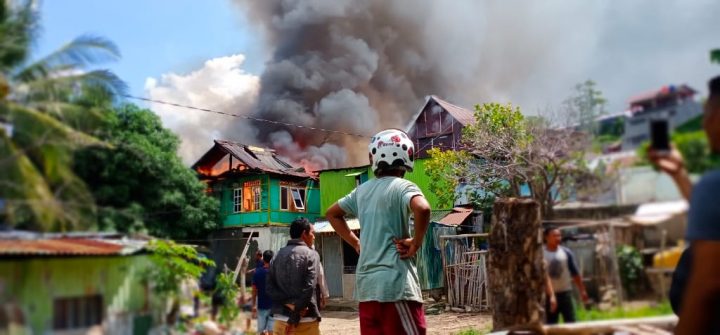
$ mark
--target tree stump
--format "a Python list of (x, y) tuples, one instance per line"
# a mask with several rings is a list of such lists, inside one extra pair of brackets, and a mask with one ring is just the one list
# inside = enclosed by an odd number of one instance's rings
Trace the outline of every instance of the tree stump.
[(542, 228), (539, 203), (530, 199), (511, 199), (498, 199), (494, 204), (492, 222), (489, 237), (489, 250), (488, 273), (490, 296), (493, 313), (493, 326), (495, 330), (502, 330), (514, 326), (540, 322), (544, 322), (545, 315), (544, 306), (545, 292), (544, 287), (546, 278), (542, 245)]

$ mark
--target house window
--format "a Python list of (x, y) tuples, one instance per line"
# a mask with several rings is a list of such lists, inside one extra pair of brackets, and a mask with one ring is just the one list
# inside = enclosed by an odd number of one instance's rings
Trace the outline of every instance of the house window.
[(305, 197), (306, 191), (304, 188), (288, 186), (280, 186), (280, 209), (286, 211), (305, 211)]
[(241, 212), (242, 204), (242, 189), (240, 188), (235, 188), (233, 191), (233, 213), (237, 213)]
[(257, 211), (261, 210), (261, 180), (256, 180), (254, 181), (248, 181), (243, 184), (243, 192), (244, 196), (243, 207), (242, 209), (244, 212)]
[(103, 318), (103, 300), (101, 295), (88, 295), (90, 296), (55, 298), (53, 302), (53, 330), (65, 330), (86, 328), (102, 324)]

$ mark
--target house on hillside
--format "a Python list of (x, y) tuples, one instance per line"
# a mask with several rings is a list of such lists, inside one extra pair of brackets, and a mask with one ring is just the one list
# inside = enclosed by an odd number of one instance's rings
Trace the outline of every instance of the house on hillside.
[(43, 234), (28, 232), (13, 231), (0, 233), (0, 321), (0, 333), (5, 334), (147, 334), (153, 325), (149, 290), (141, 276), (150, 263), (145, 250), (147, 240), (131, 239), (118, 234), (98, 233)]
[(702, 105), (693, 98), (697, 92), (689, 86), (683, 84), (678, 86), (671, 85), (665, 86), (659, 89), (632, 97), (629, 102), (629, 110), (625, 120), (622, 150), (633, 150), (650, 139), (649, 126), (650, 120), (657, 119), (668, 119), (671, 130), (702, 114)]
[(406, 129), (406, 131), (415, 144), (417, 159), (428, 158), (427, 151), (436, 147), (446, 150), (450, 149), (454, 150), (458, 148), (461, 137), (461, 132), (463, 127), (474, 122), (474, 114), (471, 110), (455, 105), (440, 98), (434, 95), (426, 97), (426, 102), (418, 111)]
[(225, 264), (230, 267), (234, 267), (247, 238), (253, 233), (253, 242), (248, 253), (252, 254), (257, 250), (278, 250), (285, 245), (289, 237), (289, 224), (298, 217), (305, 217), (314, 223), (320, 215), (320, 191), (317, 178), (305, 172), (303, 168), (292, 165), (279, 156), (274, 150), (250, 146), (225, 140), (215, 140), (213, 147), (200, 158), (192, 167), (197, 173), (200, 179), (207, 183), (209, 192), (220, 200), (219, 208), (221, 227), (213, 236), (213, 257), (218, 265)]

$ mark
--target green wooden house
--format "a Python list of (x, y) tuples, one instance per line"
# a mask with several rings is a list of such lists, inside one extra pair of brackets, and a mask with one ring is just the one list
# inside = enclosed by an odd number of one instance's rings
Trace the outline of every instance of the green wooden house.
[(0, 334), (147, 334), (153, 325), (152, 295), (141, 277), (150, 263), (145, 251), (146, 241), (129, 239), (125, 236), (103, 233), (40, 234), (14, 231), (5, 233), (0, 238), (0, 312)]
[(289, 237), (288, 228), (290, 223), (298, 217), (307, 217), (312, 223), (321, 215), (320, 206), (320, 191), (317, 178), (305, 172), (303, 168), (292, 165), (279, 156), (274, 150), (255, 147), (224, 140), (215, 140), (213, 147), (200, 158), (192, 167), (208, 185), (208, 191), (220, 200), (220, 215), (221, 229), (214, 234), (215, 243), (213, 247), (216, 262), (234, 266), (237, 254), (244, 244), (241, 240), (253, 233), (253, 239), (258, 242), (252, 245), (250, 251), (269, 249), (275, 251), (284, 246)]

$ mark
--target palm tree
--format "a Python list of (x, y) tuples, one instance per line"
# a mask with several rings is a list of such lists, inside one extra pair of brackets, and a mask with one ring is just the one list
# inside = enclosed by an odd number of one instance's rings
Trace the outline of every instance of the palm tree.
[(94, 223), (95, 210), (93, 197), (81, 179), (72, 170), (73, 150), (91, 144), (102, 144), (91, 134), (94, 127), (103, 120), (102, 110), (80, 102), (90, 96), (110, 104), (112, 97), (124, 92), (125, 84), (109, 70), (92, 70), (92, 66), (100, 62), (119, 59), (119, 49), (109, 40), (92, 36), (81, 36), (52, 53), (35, 61), (29, 61), (29, 51), (37, 33), (37, 15), (33, 1), (20, 1), (0, 0), (0, 201), (0, 213), (4, 212), (6, 223), (28, 229), (62, 231), (90, 228)]

